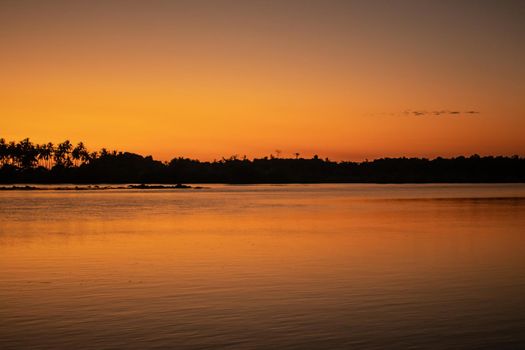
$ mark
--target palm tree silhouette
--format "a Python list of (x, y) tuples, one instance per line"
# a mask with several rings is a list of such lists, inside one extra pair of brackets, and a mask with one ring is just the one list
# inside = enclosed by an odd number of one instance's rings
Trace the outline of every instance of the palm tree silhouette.
[(39, 145), (38, 143), (35, 147), (37, 154), (38, 165), (39, 167), (44, 166), (45, 168), (45, 156), (46, 148), (45, 144)]
[(38, 152), (36, 148), (33, 144), (29, 139), (30, 138), (26, 138), (21, 141), (17, 145), (19, 152), (19, 156), (20, 164), (22, 168), (27, 169), (33, 167), (37, 160)]
[(50, 160), (52, 157), (54, 151), (54, 147), (52, 143), (51, 142), (49, 143), (38, 146), (38, 159), (43, 161), (43, 165), (44, 167), (49, 169), (51, 168), (50, 164)]
[(8, 146), (4, 138), (0, 138), (0, 163), (3, 165), (1, 166), (5, 165), (8, 157)]
[(55, 149), (54, 156), (55, 161), (56, 165), (62, 166), (65, 167), (70, 167), (72, 164), (70, 154), (72, 147), (72, 143), (68, 140), (65, 141), (57, 145), (57, 148)]
[(75, 166), (77, 166), (79, 165), (79, 161), (83, 158), (83, 156), (86, 151), (86, 149), (83, 143), (84, 142), (79, 142), (76, 147), (75, 146), (71, 152), (71, 156), (73, 160)]

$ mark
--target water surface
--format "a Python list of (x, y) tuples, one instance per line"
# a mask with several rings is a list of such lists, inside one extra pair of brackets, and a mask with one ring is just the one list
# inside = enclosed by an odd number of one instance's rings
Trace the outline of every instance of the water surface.
[(525, 185), (352, 185), (214, 186), (201, 190), (9, 191), (0, 193), (0, 349), (340, 349), (516, 349), (525, 347)]

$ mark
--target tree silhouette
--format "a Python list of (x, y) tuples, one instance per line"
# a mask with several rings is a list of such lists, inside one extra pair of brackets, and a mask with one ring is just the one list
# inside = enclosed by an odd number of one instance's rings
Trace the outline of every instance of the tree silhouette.
[(86, 158), (89, 163), (97, 159), (99, 155), (98, 152), (95, 151), (90, 153), (86, 151)]
[(469, 157), (462, 156), (447, 159), (439, 157), (432, 160), (421, 158), (382, 158), (371, 161), (355, 162), (337, 162), (314, 155), (311, 159), (299, 158), (300, 153), (294, 153), (295, 158), (267, 157), (249, 160), (245, 155), (241, 158), (237, 155), (211, 162), (205, 162), (179, 157), (167, 162), (156, 161), (150, 156), (145, 157), (127, 152), (110, 151), (105, 148), (90, 153), (81, 141), (74, 147), (68, 139), (55, 147), (52, 143), (42, 144), (34, 144), (27, 138), (18, 142), (10, 141), (0, 138), (0, 182), (89, 183), (251, 183), (310, 183), (343, 182), (404, 183), (447, 182), (525, 182), (525, 159), (518, 156), (506, 157), (499, 157), (473, 155)]
[(50, 142), (43, 147), (43, 157), (46, 162), (46, 168), (50, 169), (51, 167), (51, 162), (53, 158), (53, 155), (55, 151), (54, 144)]
[(8, 156), (8, 145), (6, 142), (4, 138), (0, 138), (0, 162), (2, 166), (5, 165), (9, 157)]
[(29, 139), (30, 138), (26, 138), (19, 142), (17, 146), (20, 165), (22, 168), (27, 169), (32, 168), (37, 162), (38, 152), (36, 148)]
[(63, 167), (67, 168), (71, 166), (72, 166), (72, 162), (70, 154), (72, 148), (72, 144), (69, 140), (65, 140), (64, 142), (58, 144), (55, 150), (54, 154), (55, 166)]
[(73, 160), (74, 166), (78, 166), (81, 160), (85, 159), (85, 155), (87, 151), (83, 143), (84, 142), (79, 142), (73, 149), (71, 152), (71, 156)]
[(20, 165), (19, 164), (19, 160), (20, 156), (19, 147), (14, 141), (10, 141), (7, 147), (7, 153), (10, 161), (9, 163), (14, 166)]

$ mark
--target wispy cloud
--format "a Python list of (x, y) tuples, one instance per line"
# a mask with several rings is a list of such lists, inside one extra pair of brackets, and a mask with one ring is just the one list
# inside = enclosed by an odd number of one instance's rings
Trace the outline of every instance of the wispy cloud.
[(412, 110), (408, 109), (410, 110), (406, 110), (398, 114), (407, 115), (411, 115), (419, 117), (430, 116), (457, 116), (470, 115), (479, 114), (480, 112), (476, 110), (466, 110), (468, 111), (452, 110), (447, 109), (441, 110)]
[(365, 115), (372, 116), (393, 116), (391, 117), (399, 116), (397, 117), (404, 116), (427, 117), (471, 117), (480, 114), (481, 112), (477, 110), (461, 110), (451, 109), (429, 110), (412, 109), (408, 109), (400, 112), (382, 112), (368, 113)]

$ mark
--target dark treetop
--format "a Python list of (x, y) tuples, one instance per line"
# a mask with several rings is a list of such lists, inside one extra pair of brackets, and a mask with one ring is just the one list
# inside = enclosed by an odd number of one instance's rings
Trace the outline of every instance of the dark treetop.
[(140, 155), (127, 152), (110, 151), (103, 149), (97, 152), (89, 152), (81, 141), (76, 146), (67, 140), (59, 144), (33, 144), (28, 138), (18, 142), (10, 142), (0, 139), (0, 183), (162, 183), (166, 184), (193, 183), (331, 183), (339, 182), (404, 183), (459, 182), (525, 182), (525, 158), (517, 156), (508, 157), (498, 156), (481, 157), (477, 155), (444, 159), (440, 157), (431, 160), (423, 158), (385, 158), (362, 162), (337, 162), (315, 156), (309, 159), (301, 158), (297, 152), (294, 158), (266, 157), (252, 160), (235, 156), (211, 162), (203, 162), (186, 158), (175, 158), (168, 162), (157, 161), (150, 156), (144, 157)]

